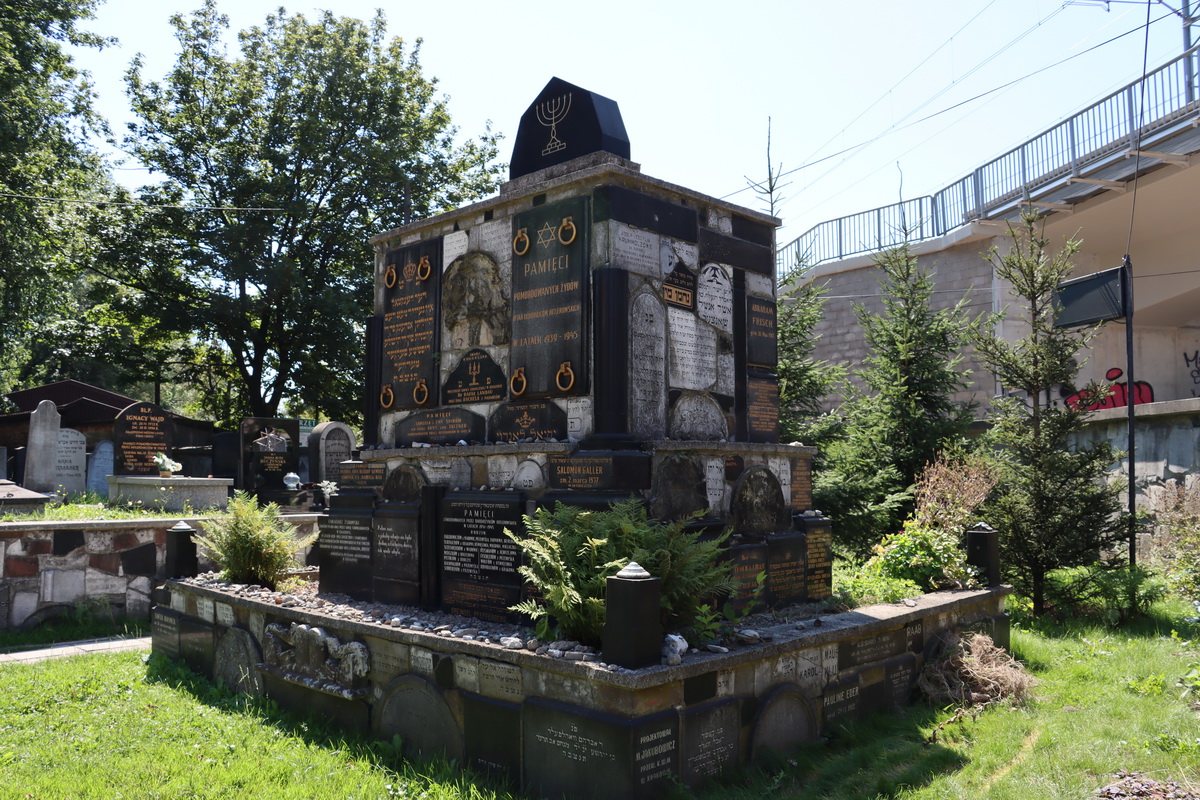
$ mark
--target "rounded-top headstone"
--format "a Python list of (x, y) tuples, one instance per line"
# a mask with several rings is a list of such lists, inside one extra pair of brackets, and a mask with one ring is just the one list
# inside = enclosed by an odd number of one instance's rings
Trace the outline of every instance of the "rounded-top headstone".
[(545, 87), (521, 117), (510, 164), (510, 180), (598, 151), (608, 152), (626, 159), (630, 158), (630, 144), (617, 102), (554, 77)]

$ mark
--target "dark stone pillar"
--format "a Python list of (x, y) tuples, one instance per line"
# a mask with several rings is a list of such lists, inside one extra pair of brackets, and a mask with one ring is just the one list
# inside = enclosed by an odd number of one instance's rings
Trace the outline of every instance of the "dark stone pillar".
[(629, 431), (628, 405), (629, 391), (629, 371), (628, 274), (625, 270), (611, 267), (603, 267), (592, 271), (594, 309), (592, 331), (595, 373), (594, 396), (594, 432), (583, 445), (586, 449), (625, 449), (636, 445)]

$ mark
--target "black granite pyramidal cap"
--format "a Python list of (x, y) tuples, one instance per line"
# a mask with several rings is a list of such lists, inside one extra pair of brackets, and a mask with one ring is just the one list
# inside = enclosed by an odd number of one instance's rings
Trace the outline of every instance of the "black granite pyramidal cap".
[(510, 180), (593, 152), (604, 151), (629, 159), (630, 146), (618, 105), (612, 100), (553, 77), (521, 117), (510, 165)]

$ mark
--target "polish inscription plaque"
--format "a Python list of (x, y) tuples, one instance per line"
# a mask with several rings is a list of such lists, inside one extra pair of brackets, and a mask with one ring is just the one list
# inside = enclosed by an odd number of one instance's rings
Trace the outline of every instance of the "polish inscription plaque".
[(444, 610), (492, 621), (509, 621), (515, 618), (509, 607), (519, 602), (523, 580), (516, 570), (520, 560), (520, 549), (504, 534), (504, 530), (520, 531), (524, 505), (524, 494), (468, 491), (449, 493), (442, 499), (440, 521), (442, 548), (442, 603)]
[(388, 251), (385, 261), (385, 310), (383, 326), (383, 360), (379, 406), (385, 410), (436, 406), (438, 401), (437, 343), (438, 311), (440, 304), (441, 238), (416, 245)]
[(748, 438), (749, 442), (768, 443), (775, 443), (779, 441), (779, 399), (778, 380), (773, 376), (756, 376), (752, 375), (747, 377), (747, 409), (746, 413)]
[(173, 437), (173, 423), (161, 407), (153, 403), (135, 403), (121, 410), (114, 420), (115, 462), (113, 475), (156, 475), (159, 471), (153, 457), (159, 452), (170, 455)]
[(751, 296), (747, 298), (747, 349), (746, 362), (772, 371), (777, 363), (777, 337), (776, 304), (771, 301)]
[(447, 404), (470, 404), (502, 401), (506, 395), (505, 377), (502, 370), (485, 350), (476, 348), (467, 352), (449, 376), (443, 388), (443, 401)]
[(589, 247), (590, 219), (588, 198), (580, 197), (536, 208), (515, 216), (513, 224), (512, 311), (512, 337), (509, 384), (514, 399), (581, 394), (587, 390), (586, 308), (589, 279)]

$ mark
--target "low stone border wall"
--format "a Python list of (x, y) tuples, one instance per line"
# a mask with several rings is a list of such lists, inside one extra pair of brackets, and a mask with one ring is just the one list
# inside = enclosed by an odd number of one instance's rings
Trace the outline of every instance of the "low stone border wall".
[(585, 661), (567, 661), (478, 641), (470, 641), (298, 609), (173, 580), (157, 593), (153, 615), (153, 649), (247, 694), (270, 696), (286, 707), (321, 715), (388, 740), (398, 735), (406, 747), (422, 753), (441, 752), (506, 779), (536, 796), (637, 797), (658, 795), (677, 778), (692, 787), (727, 769), (757, 761), (769, 750), (785, 751), (869, 713), (908, 703), (918, 674), (939, 636), (955, 628), (983, 629), (1007, 647), (1008, 619), (1002, 608), (1009, 587), (930, 594), (909, 605), (883, 605), (761, 630), (764, 642), (723, 653), (689, 653), (681, 666), (623, 670)]
[[(0, 629), (31, 627), (88, 599), (105, 605), (118, 617), (149, 619), (152, 588), (164, 579), (166, 530), (181, 521), (179, 517), (122, 520), (23, 521), (0, 523)], [(298, 537), (315, 532), (319, 514), (287, 515), (286, 519), (297, 527)], [(204, 518), (183, 520), (196, 529), (203, 528)]]

